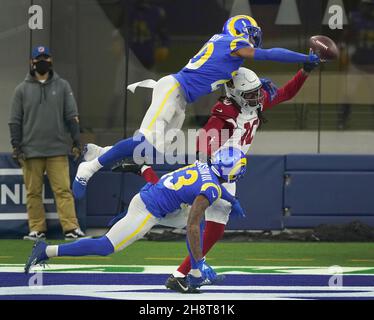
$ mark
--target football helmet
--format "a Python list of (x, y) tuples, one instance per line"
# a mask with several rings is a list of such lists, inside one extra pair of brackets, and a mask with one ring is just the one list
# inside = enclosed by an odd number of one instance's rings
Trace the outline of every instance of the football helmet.
[(261, 88), (262, 88), (262, 84), (256, 73), (249, 69), (242, 67), (240, 67), (237, 72), (233, 77), (231, 81), (225, 83), (226, 96), (233, 99), (241, 108), (262, 108), (263, 100), (264, 97)]
[(247, 160), (244, 154), (239, 148), (231, 147), (224, 147), (216, 151), (213, 155), (210, 161), (210, 165), (213, 172), (219, 177), (230, 183), (234, 182), (238, 180), (245, 174), (246, 170)]
[(223, 33), (228, 34), (234, 37), (246, 37), (252, 43), (255, 48), (261, 47), (262, 41), (262, 32), (255, 19), (247, 15), (236, 15), (227, 20), (223, 27)]

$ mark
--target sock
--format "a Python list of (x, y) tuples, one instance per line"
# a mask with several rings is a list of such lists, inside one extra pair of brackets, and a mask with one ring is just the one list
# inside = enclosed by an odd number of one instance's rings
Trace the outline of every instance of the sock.
[(48, 245), (46, 248), (46, 255), (50, 258), (58, 256), (58, 245)]
[(181, 278), (185, 278), (183, 277), (187, 276), (178, 271), (174, 271), (173, 274), (174, 277)]
[(141, 169), (141, 175), (146, 181), (146, 182), (150, 183), (155, 184), (160, 180), (156, 173), (151, 166), (143, 165)]
[[(139, 134), (135, 136), (127, 139), (122, 140), (114, 145), (113, 147), (98, 158), (100, 165), (105, 166), (110, 165), (117, 161), (121, 160), (126, 157), (133, 157), (133, 152), (136, 147), (137, 146), (145, 141), (145, 135)], [(150, 144), (149, 146), (153, 148)]]
[[(217, 241), (221, 239), (224, 233), (225, 225), (223, 224), (210, 221), (206, 221), (206, 224), (203, 237), (203, 255), (206, 255), (212, 247)], [(191, 265), (190, 256), (187, 256), (182, 263), (178, 268), (177, 271), (185, 275), (189, 273), (191, 269)]]
[(58, 256), (80, 256), (93, 255), (106, 256), (114, 252), (114, 248), (112, 244), (109, 239), (105, 236), (95, 239), (81, 239), (77, 241), (71, 242), (73, 243), (63, 244), (58, 246)]
[(102, 168), (103, 167), (98, 160), (98, 158), (96, 158), (86, 163), (89, 163), (91, 167), (91, 169), (95, 171), (96, 172)]
[(192, 276), (197, 278), (201, 277), (201, 273), (199, 269), (191, 269), (191, 271), (189, 272)]

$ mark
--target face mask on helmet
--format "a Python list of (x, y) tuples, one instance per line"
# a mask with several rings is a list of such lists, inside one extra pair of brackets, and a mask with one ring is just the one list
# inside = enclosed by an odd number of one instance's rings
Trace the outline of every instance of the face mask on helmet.
[(253, 26), (248, 26), (246, 27), (245, 28), (245, 33), (247, 34), (248, 38), (248, 40), (252, 43), (255, 48), (260, 48), (262, 44), (262, 33), (261, 28)]
[(258, 87), (251, 90), (243, 91), (239, 90), (234, 87), (234, 83), (235, 82), (231, 81), (226, 84), (225, 85), (226, 91), (226, 95), (230, 98), (234, 100), (241, 108), (261, 108), (263, 104), (264, 97), (263, 93), (261, 89), (262, 85), (261, 85), (260, 81)]
[(243, 92), (240, 94), (241, 98), (245, 101), (245, 106), (252, 107), (258, 107), (263, 104), (263, 101), (264, 97), (260, 86), (259, 88), (252, 91), (249, 91)]

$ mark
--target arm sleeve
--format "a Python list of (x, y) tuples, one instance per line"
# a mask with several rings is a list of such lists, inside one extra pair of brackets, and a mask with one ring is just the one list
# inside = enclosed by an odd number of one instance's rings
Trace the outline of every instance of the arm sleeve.
[(199, 151), (205, 154), (210, 156), (213, 149), (213, 152), (219, 148), (220, 135), (220, 131), (225, 125), (225, 120), (215, 116), (211, 116), (205, 126), (200, 130), (198, 135), (196, 144), (198, 153)]
[(65, 121), (68, 121), (75, 117), (79, 116), (78, 115), (77, 105), (71, 88), (68, 82), (66, 81), (65, 80), (64, 97), (64, 117)]
[(208, 200), (210, 205), (221, 197), (222, 191), (220, 186), (213, 182), (207, 182), (202, 185), (199, 195), (204, 195)]
[(9, 123), (11, 142), (12, 147), (17, 147), (21, 144), (22, 138), (22, 127), (23, 115), (22, 96), (22, 92), (20, 88), (21, 87), (17, 87), (13, 95), (11, 102), (11, 106)]
[(265, 49), (255, 48), (254, 60), (258, 61), (262, 60), (279, 62), (288, 63), (300, 63), (309, 62), (309, 55), (307, 55), (296, 52), (287, 49), (279, 48)]
[(297, 74), (289, 81), (283, 86), (280, 88), (278, 88), (277, 93), (273, 101), (270, 101), (269, 96), (266, 92), (265, 94), (264, 107), (264, 110), (271, 108), (276, 105), (289, 100), (293, 98), (299, 91), (303, 85), (308, 76), (301, 71), (303, 70), (299, 70)]

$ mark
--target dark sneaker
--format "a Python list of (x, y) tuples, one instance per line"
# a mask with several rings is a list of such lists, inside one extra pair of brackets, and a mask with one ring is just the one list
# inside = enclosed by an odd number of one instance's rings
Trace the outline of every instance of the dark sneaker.
[(76, 240), (82, 238), (86, 238), (86, 236), (84, 232), (79, 228), (73, 230), (65, 232), (65, 240)]
[(111, 170), (114, 172), (131, 172), (135, 174), (140, 175), (141, 173), (141, 169), (143, 165), (144, 164), (136, 164), (136, 163), (126, 159), (117, 163), (113, 166)]
[(170, 290), (182, 293), (201, 293), (200, 291), (195, 288), (192, 288), (187, 281), (187, 277), (181, 278), (183, 277), (174, 277), (172, 274), (167, 280), (165, 283), (166, 288), (170, 289)]
[(46, 255), (46, 251), (47, 243), (41, 240), (37, 240), (35, 244), (33, 246), (31, 254), (28, 259), (25, 265), (25, 273), (28, 274), (30, 270), (31, 267), (37, 265), (42, 265), (44, 266), (46, 261), (50, 258)]
[(188, 275), (187, 277), (187, 281), (191, 288), (200, 288), (201, 286), (210, 285), (218, 285), (222, 284), (225, 279), (225, 276), (223, 275), (216, 275), (218, 276), (214, 279), (212, 280), (206, 279), (208, 278), (204, 279), (201, 277), (195, 277), (191, 275)]
[(29, 234), (23, 237), (24, 240), (30, 240), (34, 241), (39, 240), (47, 238), (46, 237), (44, 232), (35, 231), (31, 231)]

